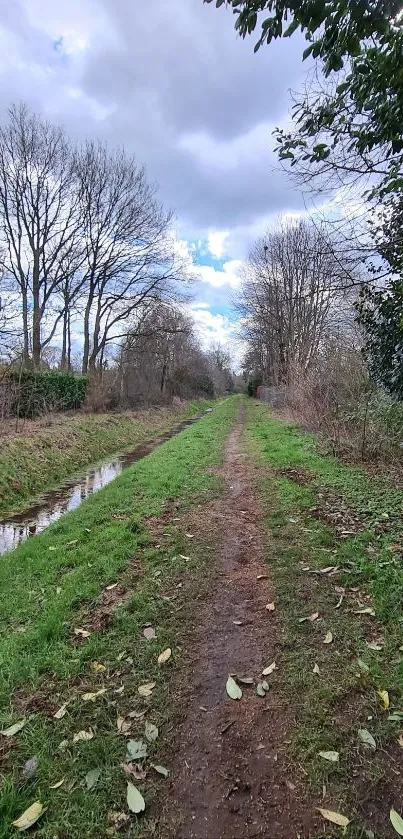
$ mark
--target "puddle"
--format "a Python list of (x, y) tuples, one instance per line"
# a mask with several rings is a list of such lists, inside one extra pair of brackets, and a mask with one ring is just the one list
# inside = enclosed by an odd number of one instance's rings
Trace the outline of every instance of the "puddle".
[(147, 455), (163, 443), (200, 419), (212, 409), (207, 410), (174, 426), (167, 432), (129, 452), (114, 457), (97, 465), (90, 467), (79, 477), (66, 482), (56, 489), (43, 494), (35, 505), (7, 519), (0, 520), (0, 555), (15, 549), (21, 542), (34, 535), (39, 533), (66, 513), (75, 509), (91, 495), (101, 489), (116, 478), (122, 471)]

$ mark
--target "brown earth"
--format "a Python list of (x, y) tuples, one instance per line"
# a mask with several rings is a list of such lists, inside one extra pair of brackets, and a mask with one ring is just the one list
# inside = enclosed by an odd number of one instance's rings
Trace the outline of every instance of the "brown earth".
[[(209, 597), (196, 602), (192, 637), (186, 641), (188, 659), (189, 687), (183, 718), (175, 744), (176, 755), (172, 767), (170, 786), (165, 795), (165, 809), (159, 821), (160, 834), (166, 839), (230, 839), (261, 837), (268, 839), (305, 839), (317, 833), (318, 820), (313, 803), (307, 799), (299, 779), (287, 760), (288, 715), (277, 688), (281, 675), (281, 665), (268, 678), (270, 689), (263, 699), (255, 691), (263, 669), (276, 660), (280, 650), (275, 613), (265, 608), (276, 599), (269, 576), (258, 526), (259, 505), (238, 444), (243, 425), (241, 417), (227, 440), (222, 475), (229, 484), (228, 491), (204, 511), (204, 527), (218, 531), (218, 548), (209, 588)], [(254, 685), (242, 685), (243, 695), (240, 701), (231, 700), (226, 694), (225, 685), (229, 673), (242, 677), (253, 677)]]

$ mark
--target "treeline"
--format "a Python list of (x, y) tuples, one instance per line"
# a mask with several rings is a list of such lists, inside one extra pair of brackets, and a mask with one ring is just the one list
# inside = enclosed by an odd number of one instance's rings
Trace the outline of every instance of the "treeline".
[(73, 364), (72, 352), (81, 353), (80, 366), (83, 374), (102, 367), (110, 345), (115, 344), (126, 334), (128, 323), (138, 327), (155, 306), (173, 304), (183, 299), (189, 279), (186, 268), (177, 255), (172, 227), (172, 213), (164, 208), (158, 200), (155, 186), (148, 181), (145, 168), (123, 150), (109, 150), (105, 144), (90, 141), (75, 147), (61, 128), (47, 122), (23, 105), (10, 107), (7, 124), (0, 126), (0, 221), (1, 329), (2, 349), (20, 353), (24, 367), (39, 370), (46, 359), (46, 353), (56, 341), (60, 342), (60, 368), (70, 370)]

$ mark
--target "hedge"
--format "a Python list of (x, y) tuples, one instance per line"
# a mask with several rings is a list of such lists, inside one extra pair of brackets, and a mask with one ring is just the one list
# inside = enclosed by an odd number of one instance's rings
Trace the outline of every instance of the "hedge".
[(50, 411), (66, 411), (80, 408), (84, 402), (88, 381), (86, 376), (76, 375), (70, 372), (49, 371), (39, 372), (23, 371), (22, 373), (12, 372), (8, 378), (15, 395), (12, 404), (12, 414), (21, 417), (35, 417)]

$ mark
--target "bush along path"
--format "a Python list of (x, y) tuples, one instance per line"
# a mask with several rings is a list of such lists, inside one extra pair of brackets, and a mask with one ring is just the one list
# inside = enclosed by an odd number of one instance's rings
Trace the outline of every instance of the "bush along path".
[(403, 494), (355, 469), (318, 454), (312, 438), (271, 418), (266, 407), (234, 396), (216, 407), (214, 412), (145, 458), (55, 526), (11, 553), (0, 567), (3, 618), (0, 625), (1, 790), (0, 838), (12, 837), (32, 823), (33, 835), (47, 839), (95, 839), (112, 836), (165, 839), (305, 839), (346, 835), (350, 839), (390, 839), (403, 834), (402, 761), (403, 756), (401, 509)]

